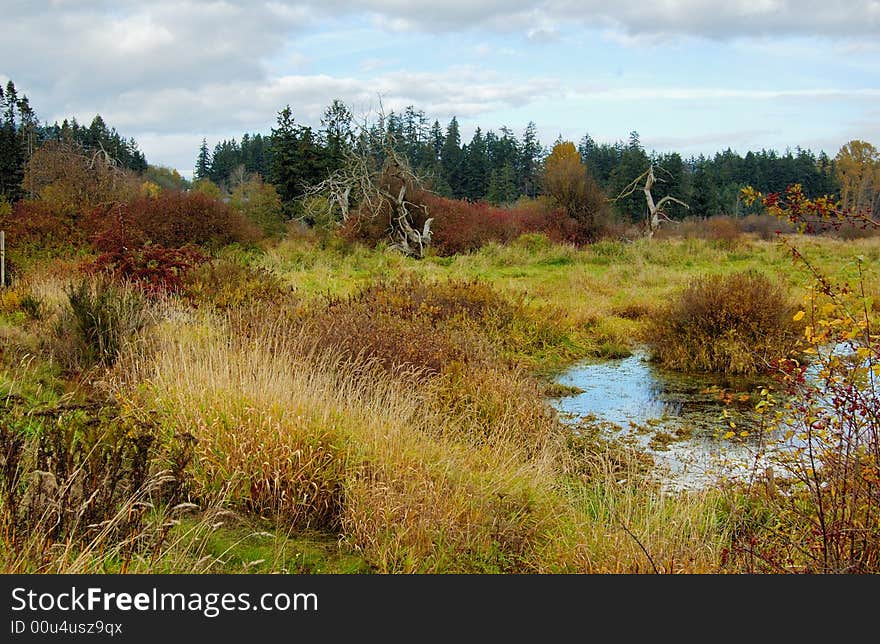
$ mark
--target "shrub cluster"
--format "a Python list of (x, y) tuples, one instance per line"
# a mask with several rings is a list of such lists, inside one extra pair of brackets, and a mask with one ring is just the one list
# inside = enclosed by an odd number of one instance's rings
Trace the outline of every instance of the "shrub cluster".
[(505, 297), (486, 283), (475, 280), (453, 280), (432, 283), (415, 277), (371, 284), (352, 296), (328, 298), (324, 306), (298, 309), (296, 323), (322, 347), (349, 358), (373, 361), (387, 371), (415, 370), (425, 375), (436, 375), (455, 365), (495, 365), (515, 362), (525, 353), (539, 354), (548, 351), (565, 351), (573, 346), (564, 320), (558, 311), (548, 309), (540, 311), (530, 309), (523, 300)]
[[(559, 208), (554, 208), (543, 201), (537, 200), (511, 208), (502, 208), (485, 203), (445, 198), (421, 190), (417, 197), (418, 202), (426, 207), (428, 216), (432, 218), (432, 246), (437, 254), (445, 256), (474, 251), (491, 242), (508, 243), (524, 234), (541, 233), (558, 243), (571, 243), (578, 239), (578, 223)], [(388, 238), (389, 230), (387, 217), (375, 217), (363, 212), (357, 212), (343, 226), (341, 234), (347, 239), (373, 245)], [(415, 225), (422, 226), (423, 217)]]
[(793, 320), (797, 308), (790, 300), (784, 287), (753, 271), (726, 275), (711, 275), (694, 280), (654, 317), (646, 336), (654, 356), (662, 365), (673, 369), (738, 374), (752, 374), (762, 371), (774, 360), (789, 356), (795, 349), (803, 327)]
[(555, 242), (573, 242), (577, 240), (578, 223), (560, 208), (553, 208), (540, 202), (508, 209), (496, 207), (484, 202), (471, 202), (428, 195), (425, 200), (430, 216), (434, 218), (432, 228), (434, 232), (432, 242), (439, 255), (446, 255), (474, 251), (490, 242), (509, 243), (523, 234), (534, 233), (543, 233)]
[(473, 323), (488, 321), (488, 317), (502, 314), (508, 304), (488, 286), (480, 283), (452, 281), (443, 283), (431, 283), (416, 279), (403, 279), (397, 281), (373, 284), (350, 297), (331, 297), (320, 309), (301, 313), (305, 318), (302, 322), (309, 335), (315, 338), (317, 345), (349, 358), (374, 362), (387, 371), (417, 370), (425, 374), (438, 374), (452, 362), (467, 362), (486, 355), (487, 348)]
[(85, 279), (67, 288), (68, 305), (57, 320), (52, 348), (56, 357), (68, 369), (81, 370), (97, 364), (110, 365), (114, 363), (124, 345), (132, 339), (149, 324), (150, 318), (143, 297), (138, 291), (100, 279)]
[(187, 245), (204, 245), (216, 247), (235, 242), (251, 242), (259, 238), (259, 230), (243, 216), (239, 214), (224, 203), (198, 192), (189, 193), (166, 191), (152, 197), (141, 197), (127, 203), (98, 207), (89, 212), (84, 223), (84, 228), (94, 235), (117, 229), (130, 243), (143, 245), (148, 242), (154, 245), (169, 248), (177, 248)]
[(207, 303), (219, 310), (231, 310), (255, 303), (274, 304), (290, 304), (294, 302), (292, 288), (288, 286), (275, 274), (267, 270), (243, 265), (234, 261), (219, 259), (201, 265), (185, 275), (183, 291), (195, 305)]

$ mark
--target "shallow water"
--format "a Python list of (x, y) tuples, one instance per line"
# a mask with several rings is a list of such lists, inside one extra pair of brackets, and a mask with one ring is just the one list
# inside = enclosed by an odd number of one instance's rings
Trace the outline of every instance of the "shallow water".
[[(581, 362), (560, 375), (556, 381), (564, 385), (579, 387), (583, 393), (556, 399), (552, 403), (565, 419), (574, 424), (585, 419), (613, 425), (612, 431), (635, 437), (664, 469), (663, 484), (670, 489), (691, 489), (709, 486), (717, 482), (719, 477), (746, 477), (756, 466), (754, 456), (758, 448), (759, 420), (753, 409), (755, 401), (739, 399), (761, 384), (753, 379), (689, 375), (662, 370), (650, 362), (645, 351), (640, 351), (627, 358)], [(750, 431), (750, 436), (741, 443), (721, 438), (729, 429), (731, 420), (736, 426), (736, 431)], [(721, 390), (733, 394), (734, 400), (726, 404), (720, 397)]]

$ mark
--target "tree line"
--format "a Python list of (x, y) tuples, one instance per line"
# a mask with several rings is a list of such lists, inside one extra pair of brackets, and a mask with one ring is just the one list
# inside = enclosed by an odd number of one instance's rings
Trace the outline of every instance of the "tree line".
[(48, 142), (53, 141), (77, 146), (85, 152), (101, 150), (122, 167), (138, 172), (144, 172), (149, 168), (145, 156), (139, 149), (137, 142), (132, 138), (125, 138), (114, 128), (108, 126), (100, 115), (96, 115), (89, 126), (80, 125), (75, 118), (51, 125), (40, 122), (26, 95), (18, 93), (13, 81), (9, 80), (4, 88), (0, 87), (0, 170), (0, 198), (13, 203), (25, 195), (22, 183), (27, 162), (39, 147)]
[[(543, 166), (551, 149), (540, 143), (535, 122), (530, 122), (519, 136), (505, 125), (496, 131), (477, 127), (470, 141), (463, 141), (456, 116), (444, 126), (413, 106), (377, 117), (372, 123), (356, 127), (351, 113), (341, 101), (335, 99), (322, 115), (320, 128), (298, 123), (289, 105), (279, 112), (276, 125), (269, 134), (247, 133), (239, 139), (217, 141), (212, 150), (203, 138), (193, 176), (226, 187), (233, 171), (259, 174), (275, 185), (285, 204), (292, 204), (306, 189), (339, 168), (345, 154), (353, 151), (381, 158), (383, 150), (371, 142), (390, 140), (432, 191), (445, 197), (509, 206), (524, 196), (532, 198), (543, 192)], [(636, 132), (631, 132), (627, 140), (599, 144), (587, 133), (576, 146), (582, 161), (594, 181), (612, 199), (652, 163), (657, 171), (656, 198), (672, 195), (692, 205), (688, 214), (707, 216), (721, 214), (737, 216), (751, 211), (739, 198), (741, 188), (749, 185), (764, 192), (780, 192), (793, 182), (803, 185), (807, 197), (841, 193), (837, 159), (800, 147), (782, 152), (764, 149), (743, 154), (728, 149), (711, 156), (684, 156), (676, 152), (647, 152)], [(618, 219), (640, 220), (644, 211), (644, 197), (635, 193), (612, 204)], [(686, 211), (672, 209), (671, 216), (683, 216)]]
[[(550, 151), (539, 139), (536, 123), (530, 122), (520, 134), (503, 125), (496, 130), (477, 127), (469, 141), (463, 140), (456, 116), (443, 127), (437, 119), (429, 120), (424, 111), (408, 105), (403, 111), (381, 114), (371, 122), (358, 123), (346, 105), (336, 98), (325, 110), (317, 128), (297, 121), (289, 104), (280, 110), (271, 133), (246, 133), (239, 139), (221, 140), (211, 148), (203, 138), (193, 171), (196, 182), (208, 180), (231, 193), (251, 176), (258, 175), (276, 188), (289, 217), (299, 214), (298, 200), (308, 189), (341, 168), (351, 153), (373, 158), (381, 165), (389, 141), (420, 177), (426, 187), (440, 196), (505, 206), (546, 193), (544, 168)], [(764, 149), (743, 154), (728, 149), (711, 156), (684, 156), (676, 152), (648, 152), (635, 131), (627, 139), (601, 144), (586, 133), (575, 146), (586, 171), (606, 196), (613, 199), (651, 164), (656, 170), (655, 198), (674, 196), (690, 205), (690, 210), (670, 208), (669, 216), (726, 214), (736, 216), (752, 212), (740, 199), (740, 190), (747, 185), (765, 193), (780, 192), (793, 183), (801, 184), (808, 198), (826, 194), (839, 195), (848, 207), (880, 210), (880, 152), (865, 141), (849, 141), (834, 158), (802, 148), (780, 152)], [(12, 203), (23, 196), (22, 180), (27, 161), (42, 144), (52, 141), (74, 145), (87, 152), (101, 150), (122, 167), (137, 172), (164, 189), (187, 189), (187, 182), (174, 170), (149, 165), (134, 139), (124, 137), (97, 114), (87, 127), (74, 119), (52, 124), (41, 124), (29, 102), (10, 81), (0, 89), (0, 198)], [(635, 193), (612, 202), (615, 217), (625, 221), (641, 221), (645, 207), (642, 195)]]

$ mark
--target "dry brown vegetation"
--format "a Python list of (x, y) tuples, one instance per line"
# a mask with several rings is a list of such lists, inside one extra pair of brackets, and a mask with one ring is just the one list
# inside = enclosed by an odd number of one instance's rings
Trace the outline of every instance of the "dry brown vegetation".
[(686, 371), (705, 371), (732, 374), (755, 374), (766, 370), (772, 362), (788, 357), (794, 352), (801, 337), (803, 325), (792, 321), (798, 307), (790, 298), (784, 285), (755, 272), (742, 272), (725, 276), (711, 275), (694, 280), (667, 305), (654, 316), (646, 336), (656, 359), (666, 367)]

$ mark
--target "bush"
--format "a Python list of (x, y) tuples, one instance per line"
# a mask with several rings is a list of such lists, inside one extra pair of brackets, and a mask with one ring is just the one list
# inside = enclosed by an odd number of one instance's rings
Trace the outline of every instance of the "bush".
[(705, 224), (706, 228), (706, 239), (716, 242), (721, 246), (729, 248), (734, 246), (739, 240), (741, 231), (738, 221), (726, 216), (716, 216), (708, 219)]
[(689, 217), (678, 222), (662, 226), (658, 234), (658, 238), (666, 238), (679, 237), (687, 239), (702, 239), (715, 242), (720, 246), (729, 248), (735, 245), (739, 239), (741, 230), (739, 220), (722, 215), (707, 218), (695, 217)]
[(86, 266), (86, 270), (107, 275), (118, 280), (131, 282), (149, 293), (177, 293), (183, 289), (183, 278), (188, 271), (208, 259), (194, 247), (168, 248), (147, 242), (143, 244), (129, 237), (129, 231), (119, 224), (93, 237), (93, 244), (101, 254), (90, 264)]
[(85, 236), (76, 224), (74, 217), (67, 215), (59, 215), (48, 202), (36, 200), (22, 200), (15, 203), (10, 212), (0, 219), (0, 228), (6, 231), (8, 244), (25, 245), (38, 245), (45, 248), (54, 248), (73, 245), (85, 242)]
[(695, 280), (676, 296), (652, 321), (647, 336), (654, 357), (663, 365), (672, 369), (739, 374), (754, 374), (768, 367), (771, 361), (789, 356), (796, 349), (802, 326), (792, 321), (797, 309), (782, 286), (755, 272), (749, 271), (724, 276), (712, 275)]
[(761, 239), (766, 240), (775, 239), (778, 233), (789, 233), (794, 232), (794, 227), (788, 222), (772, 216), (764, 214), (750, 214), (738, 221), (742, 232), (755, 234)]
[(258, 176), (240, 185), (231, 195), (230, 204), (234, 210), (241, 214), (261, 230), (262, 234), (269, 236), (279, 236), (285, 231), (285, 219), (281, 200), (273, 184), (264, 183)]
[[(771, 466), (746, 489), (747, 506), (741, 516), (732, 513), (737, 523), (729, 558), (747, 572), (876, 573), (880, 570), (880, 479), (878, 472), (880, 453), (880, 350), (869, 302), (877, 277), (863, 271), (863, 258), (858, 259), (858, 279), (838, 282), (809, 263), (797, 247), (789, 245), (791, 254), (818, 286), (805, 310), (796, 315), (809, 321), (800, 357), (779, 362), (777, 371), (782, 396), (763, 388), (756, 409), (772, 422), (766, 449)], [(880, 230), (880, 221), (840, 207), (829, 197), (806, 198), (798, 185), (788, 187), (784, 195), (761, 195), (750, 188), (743, 192), (749, 202), (760, 201), (767, 211), (807, 231), (834, 229), (842, 226)]]
[(67, 289), (68, 307), (57, 322), (54, 352), (65, 367), (73, 369), (83, 369), (97, 364), (107, 366), (113, 364), (124, 346), (148, 325), (150, 319), (145, 307), (146, 303), (139, 292), (127, 287), (115, 285), (104, 279), (85, 279)]
[(185, 276), (185, 293), (195, 304), (208, 303), (220, 310), (235, 309), (253, 303), (283, 303), (292, 301), (292, 288), (285, 285), (278, 276), (264, 269), (245, 266), (225, 259), (203, 264)]
[(141, 197), (126, 204), (97, 207), (89, 215), (86, 227), (92, 234), (102, 234), (119, 227), (132, 243), (143, 245), (147, 242), (167, 248), (178, 248), (188, 245), (206, 245), (216, 247), (235, 242), (254, 242), (261, 234), (254, 224), (222, 202), (200, 193), (186, 193), (165, 191), (154, 197)]
[(509, 209), (495, 207), (483, 202), (469, 202), (430, 195), (424, 199), (430, 216), (434, 218), (432, 243), (439, 255), (447, 255), (475, 251), (490, 242), (506, 244), (516, 239), (521, 235), (531, 233), (543, 233), (555, 242), (572, 242), (577, 238), (578, 224), (560, 209), (554, 209), (542, 202)]
[(372, 361), (388, 372), (394, 373), (400, 370), (416, 370), (428, 375), (440, 373), (452, 362), (463, 363), (485, 357), (487, 348), (471, 322), (485, 320), (492, 314), (499, 314), (506, 306), (506, 302), (487, 285), (471, 282), (430, 283), (414, 279), (370, 285), (351, 297), (329, 299), (321, 309), (307, 312), (302, 323), (308, 335), (314, 338), (318, 346), (349, 358)]
[[(433, 218), (431, 246), (438, 255), (447, 256), (475, 251), (491, 242), (507, 244), (524, 234), (542, 234), (559, 243), (576, 241), (579, 224), (558, 208), (554, 208), (542, 200), (535, 200), (510, 208), (495, 207), (487, 203), (445, 198), (423, 191), (417, 197), (419, 203), (427, 207), (428, 216)], [(358, 211), (342, 227), (341, 234), (345, 239), (361, 242), (371, 246), (389, 238), (390, 229), (386, 217), (374, 217)], [(419, 228), (424, 222), (417, 221)]]

